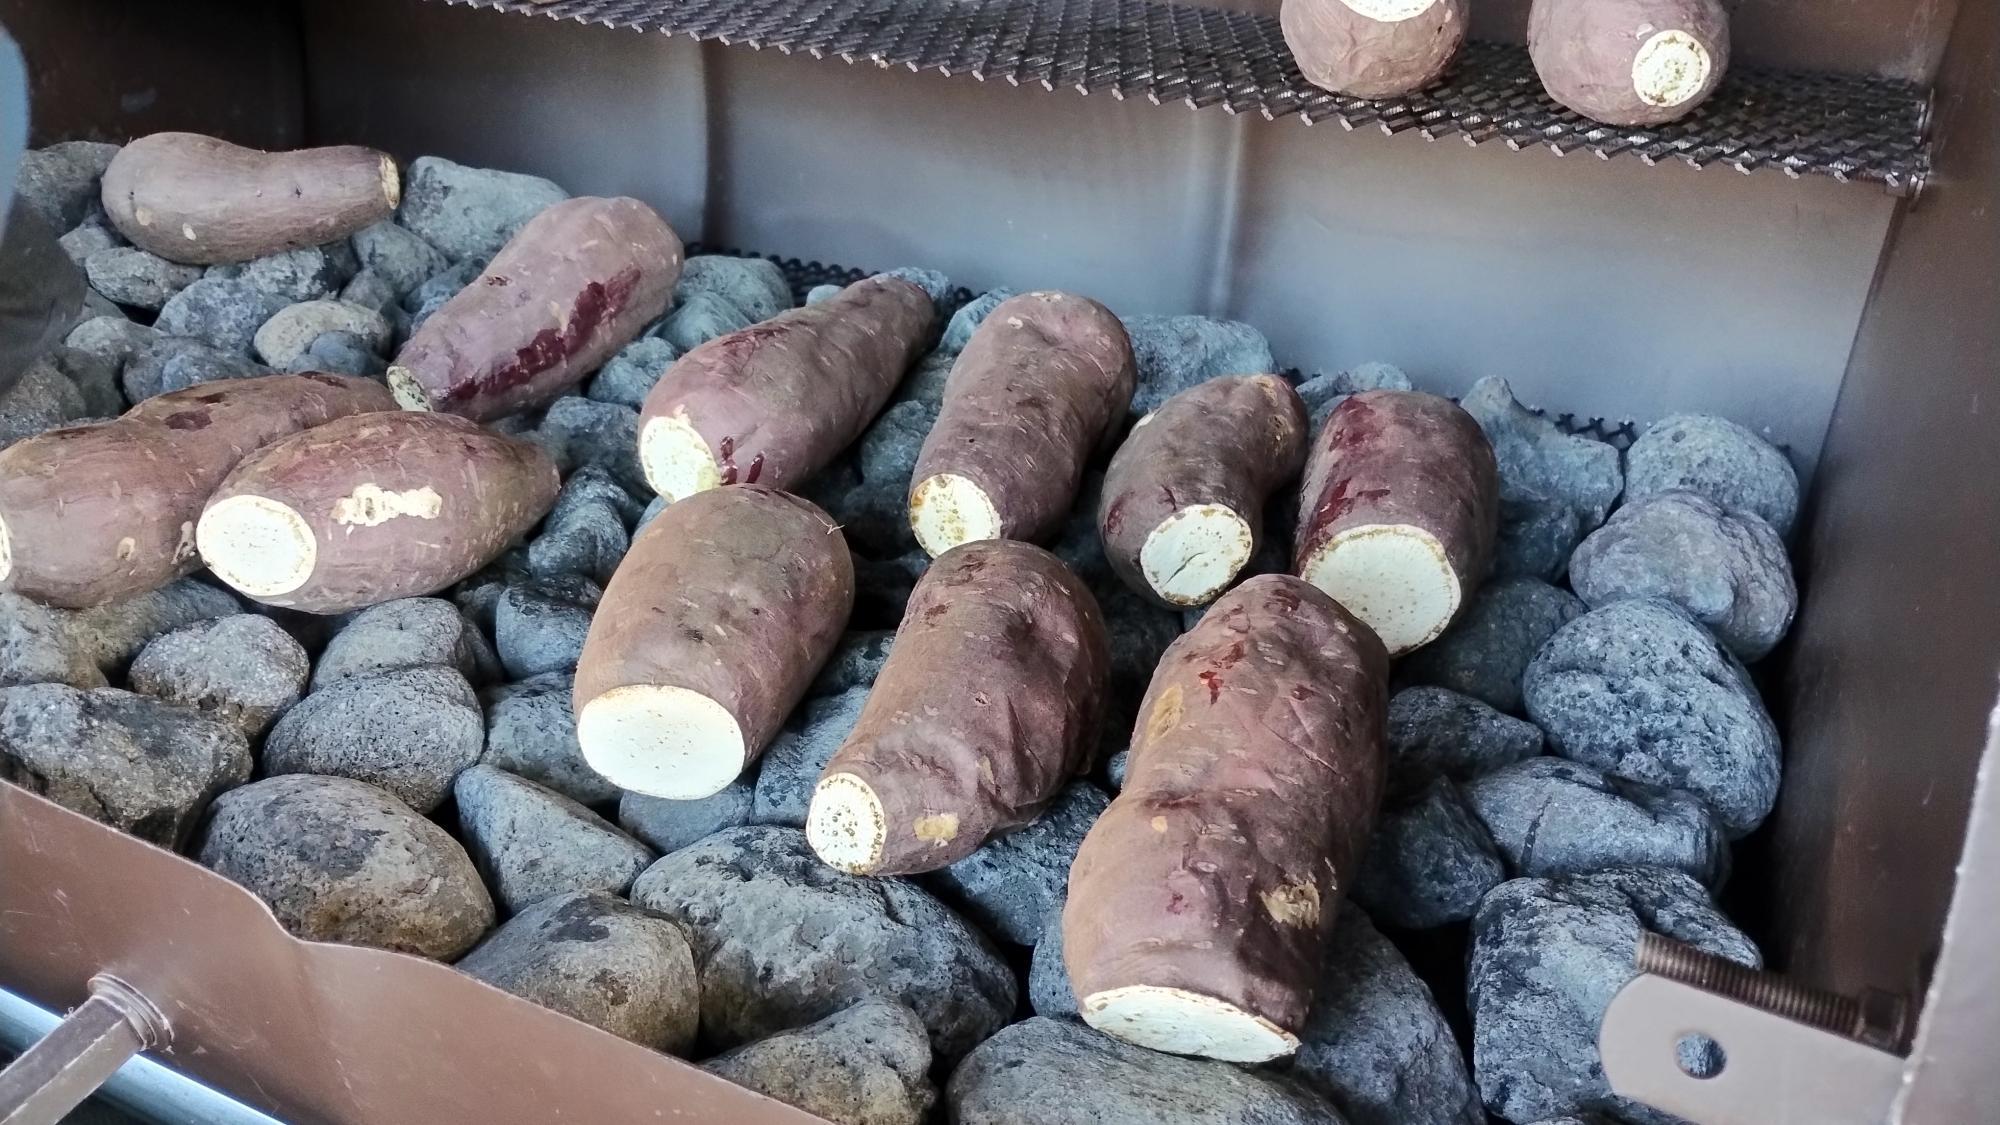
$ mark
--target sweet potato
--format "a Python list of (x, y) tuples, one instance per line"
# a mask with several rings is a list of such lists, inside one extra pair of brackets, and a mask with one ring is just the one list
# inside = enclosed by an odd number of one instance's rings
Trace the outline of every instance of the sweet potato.
[(638, 537), (604, 592), (582, 651), (572, 690), (578, 740), (587, 763), (603, 777), (631, 792), (673, 799), (695, 799), (719, 793), (762, 753), (836, 646), (852, 609), (855, 592), (852, 560), (843, 536), (828, 515), (807, 501), (769, 487), (742, 485), (704, 491), (665, 508)]
[(1450, 400), (1421, 392), (1373, 391), (1350, 396), (1332, 413), (1311, 449), (1305, 471), (1295, 549), (1295, 572), (1335, 598), (1377, 632), (1393, 657), (1418, 648), (1442, 634), (1486, 575), (1498, 528), (1498, 473), (1493, 449), (1475, 420)]
[(101, 181), (101, 200), (112, 223), (130, 242), (171, 261), (201, 265), (238, 262), (340, 239), (392, 215), (400, 199), (400, 176), (394, 160), (386, 153), (356, 145), (272, 153), (246, 148), (212, 137), (190, 133), (158, 133), (128, 143), (114, 156)]
[(1292, 1053), (1313, 998), (1322, 948), (1373, 826), (1383, 784), (1388, 654), (1372, 632), (1331, 598), (1291, 575), (1253, 577), (1218, 600), (1197, 625), (1167, 649), (1142, 703), (1123, 789), (1087, 835), (1072, 867), (1062, 926), (1064, 958), (1084, 1020), (1100, 1030), (1152, 1049), (1243, 1062), (1261, 1061)]
[(1280, 11), (1281, 32), (1304, 78), (1315, 85), (1335, 93), (1370, 99), (1394, 98), (1427, 87), (1442, 76), (1464, 43), (1468, 21), (1468, 0), (1283, 0)]
[(668, 225), (648, 205), (631, 198), (578, 197), (559, 202), (539, 213), (510, 239), (481, 274), (422, 323), (389, 366), (386, 380), (406, 409), (443, 411), (483, 421), (549, 402), (585, 378), (668, 308), (683, 261), (682, 243)]
[(936, 308), (928, 295), (910, 281), (880, 274), (850, 285), (826, 301), (796, 309), (698, 346), (676, 361), (647, 395), (640, 420), (639, 457), (651, 487), (670, 502), (718, 485), (745, 483), (787, 489), (810, 477), (851, 444), (877, 415), (931, 336)]
[(1070, 294), (1041, 290), (1001, 301), (977, 328), (951, 369), (938, 419), (922, 445), (909, 493), (909, 517), (919, 543), (933, 557), (962, 543), (995, 538), (1041, 541), (1057, 532), (1077, 492), (1086, 461), (1128, 410), (1136, 384), (1136, 363), (1123, 323), (1100, 303)]
[(1274, 375), (1215, 378), (1177, 394), (1136, 426), (1110, 462), (1097, 515), (1100, 537), (1112, 568), (1131, 589), (1163, 605), (1181, 607), (1204, 604), (1225, 590), (1252, 555), (1261, 532), (1264, 505), (1275, 489), (1298, 474), (1304, 462), (1307, 433), (1306, 408), (1289, 384)]
[(1549, 95), (1557, 102), (1591, 119), (1617, 126), (1659, 125), (1686, 116), (1712, 93), (1725, 73), (1730, 51), (1729, 16), (1721, 0), (1533, 0), (1527, 36), (1530, 58)]
[(1057, 557), (1031, 544), (995, 540), (961, 545), (940, 556), (917, 582), (886, 662), (852, 732), (825, 767), (805, 823), (808, 840), (823, 862), (851, 874), (892, 875), (934, 870), (964, 858), (993, 836), (1031, 821), (1071, 778), (1088, 771), (1100, 728), (1109, 662), (1108, 640), (1098, 606), (1086, 586)]
[(392, 396), (372, 380), (318, 374), (282, 375), (207, 383), (147, 399), (116, 420), (46, 432), (0, 451), (0, 588), (72, 609), (103, 604), (154, 589), (198, 568), (194, 528), (210, 495), (243, 457), (281, 437), (349, 415), (396, 409)]
[(196, 524), (195, 541), (204, 562), (235, 590), (264, 603), (330, 615), (438, 590), (483, 567), (548, 512), (560, 487), (556, 466), (537, 445), (487, 431), (459, 417), (392, 411), (345, 418), (274, 443), (242, 462), (220, 485)]

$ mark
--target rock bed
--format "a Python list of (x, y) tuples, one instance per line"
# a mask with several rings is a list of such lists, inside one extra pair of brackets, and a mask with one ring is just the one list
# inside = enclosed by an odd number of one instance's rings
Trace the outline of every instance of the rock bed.
[[(1779, 778), (1779, 737), (1745, 668), (1782, 639), (1797, 600), (1783, 541), (1798, 510), (1798, 484), (1783, 454), (1727, 420), (1687, 415), (1655, 423), (1623, 451), (1523, 409), (1503, 380), (1484, 379), (1462, 400), (1495, 445), (1503, 482), (1502, 534), (1494, 575), (1445, 637), (1400, 662), (1389, 719), (1389, 794), (1365, 864), (1327, 950), (1317, 1004), (1295, 1060), (1261, 1070), (1158, 1054), (1097, 1034), (1076, 1020), (1057, 926), (1070, 858), (1120, 782), (1132, 711), (1164, 647), (1200, 615), (1157, 610), (1115, 581), (1095, 537), (1095, 474), (1054, 549), (1097, 593), (1112, 633), (1114, 703), (1096, 776), (1075, 782), (1037, 823), (924, 878), (860, 879), (821, 866), (800, 831), (819, 771), (854, 723), (924, 559), (904, 522), (904, 494), (954, 357), (1005, 290), (966, 301), (857, 446), (802, 490), (845, 525), (862, 591), (848, 637), (761, 764), (715, 797), (681, 803), (621, 792), (586, 767), (574, 739), (569, 683), (596, 601), (636, 530), (658, 510), (635, 463), (636, 407), (665, 366), (692, 346), (792, 307), (786, 276), (761, 259), (698, 255), (687, 262), (672, 311), (567, 398), (495, 426), (540, 441), (566, 474), (560, 500), (532, 539), (452, 590), (325, 620), (243, 603), (197, 577), (101, 610), (67, 611), (0, 594), (0, 775), (159, 845), (179, 848), (259, 893), (295, 933), (454, 960), (466, 973), (840, 1122), (1443, 1122), (1666, 1121), (1610, 1095), (1595, 1051), (1596, 1026), (1645, 929), (1754, 965), (1758, 950), (1712, 904), (1731, 850), (1773, 807)], [(380, 376), (395, 345), (481, 268), (515, 228), (566, 193), (548, 180), (422, 158), (411, 165), (398, 215), (342, 242), (204, 271), (125, 245), (94, 200), (112, 146), (73, 142), (29, 154), (20, 185), (90, 280), (87, 308), (62, 345), (0, 401), (0, 444), (198, 382), (288, 369)], [(1251, 326), (1196, 317), (1130, 317), (1141, 376), (1134, 415), (1211, 376), (1275, 369), (1267, 342)], [(1467, 933), (1469, 1043), (1462, 1043), (1397, 943)], [(1300, 384), (1316, 425), (1347, 392), (1410, 385), (1395, 367), (1373, 364)], [(1295, 493), (1273, 503), (1270, 542), (1251, 570), (1284, 569)]]

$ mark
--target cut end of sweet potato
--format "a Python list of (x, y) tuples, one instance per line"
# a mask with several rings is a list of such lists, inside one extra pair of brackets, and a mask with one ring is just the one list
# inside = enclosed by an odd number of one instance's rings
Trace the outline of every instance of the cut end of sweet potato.
[(816, 787), (805, 826), (808, 841), (821, 860), (837, 870), (856, 875), (872, 874), (880, 865), (886, 844), (886, 819), (882, 803), (870, 785), (852, 773), (835, 773), (821, 780)]
[(1204, 604), (1224, 591), (1253, 554), (1253, 535), (1249, 523), (1227, 505), (1209, 503), (1184, 506), (1152, 529), (1141, 548), (1139, 560), (1144, 579), (1158, 596), (1173, 605), (1192, 606)]
[(0, 516), (0, 583), (6, 582), (13, 570), (11, 540), (11, 533), (4, 518)]
[(228, 585), (253, 598), (279, 597), (297, 590), (310, 579), (317, 561), (317, 542), (309, 522), (299, 511), (275, 499), (251, 493), (226, 498), (205, 510), (196, 527), (196, 547), (204, 563)]
[(1695, 37), (1682, 30), (1661, 30), (1649, 37), (1639, 48), (1632, 59), (1631, 74), (1634, 92), (1648, 105), (1663, 107), (1679, 106), (1699, 96), (1705, 89), (1713, 63), (1708, 51)]
[(411, 411), (428, 412), (432, 410), (428, 397), (410, 369), (402, 366), (389, 366), (385, 378), (392, 394), (397, 402), (403, 409)]
[(1218, 998), (1183, 989), (1151, 985), (1132, 985), (1095, 993), (1084, 998), (1081, 1008), (1084, 1021), (1101, 1032), (1147, 1048), (1174, 1054), (1204, 1057), (1245, 1064), (1261, 1063), (1293, 1054), (1300, 1044), (1297, 1036), (1264, 1019)]
[(665, 799), (692, 800), (715, 795), (736, 779), (747, 764), (745, 737), (735, 717), (715, 699), (691, 689), (671, 685), (635, 684), (610, 689), (587, 703), (577, 717), (577, 737), (585, 759), (592, 769), (623, 789)]
[(380, 174), (384, 198), (388, 209), (393, 212), (399, 205), (401, 194), (401, 184), (399, 170), (393, 157), (385, 153), (380, 156)]
[(653, 489), (670, 503), (723, 484), (721, 469), (707, 441), (684, 413), (656, 417), (647, 422), (640, 435), (639, 454), (642, 470)]
[(933, 558), (967, 542), (1002, 538), (1002, 523), (995, 503), (985, 490), (968, 478), (958, 474), (940, 473), (926, 478), (913, 489), (909, 505), (909, 519), (920, 545)]
[(1376, 632), (1392, 657), (1411, 651), (1435, 639), (1450, 624), (1463, 598), (1459, 580), (1439, 539), (1421, 527), (1405, 524), (1371, 524), (1349, 528), (1331, 538), (1306, 559), (1299, 575), (1337, 601)]

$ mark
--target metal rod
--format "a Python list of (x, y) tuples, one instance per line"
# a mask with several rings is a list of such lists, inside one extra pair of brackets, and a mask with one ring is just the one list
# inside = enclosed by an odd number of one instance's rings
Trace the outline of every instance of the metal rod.
[(169, 1031), (163, 1017), (142, 995), (115, 978), (102, 976), (91, 979), (92, 996), (0, 1073), (0, 1125), (56, 1125), (73, 1109), (87, 1099), (131, 1057), (166, 1040)]
[(1864, 999), (1801, 984), (1779, 975), (1743, 966), (1663, 935), (1650, 932), (1642, 934), (1634, 959), (1638, 971), (1672, 979), (1749, 1005), (1778, 1016), (1834, 1034), (1894, 1050), (1903, 1039), (1906, 1005), (1899, 999), (1873, 989)]

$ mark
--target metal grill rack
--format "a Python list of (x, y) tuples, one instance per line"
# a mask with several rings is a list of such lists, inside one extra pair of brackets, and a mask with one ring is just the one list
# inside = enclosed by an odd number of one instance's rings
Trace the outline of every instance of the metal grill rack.
[(1275, 18), (1140, 0), (442, 0), (452, 4), (635, 30), (650, 30), (730, 44), (1026, 85), (1253, 114), (1419, 134), (1432, 140), (1455, 136), (1472, 145), (1498, 140), (1514, 150), (1545, 147), (1560, 155), (1583, 150), (1605, 159), (1627, 152), (1648, 165), (1674, 158), (1698, 168), (1722, 164), (1745, 173), (1772, 166), (1795, 178), (1810, 174), (1883, 185), (1892, 195), (1915, 195), (1929, 177), (1928, 99), (1915, 85), (1874, 77), (1735, 68), (1709, 101), (1682, 121), (1647, 129), (1603, 126), (1554, 104), (1544, 92), (1523, 47), (1469, 43), (1450, 77), (1424, 92), (1377, 102), (1335, 95), (1305, 83), (1292, 61)]

